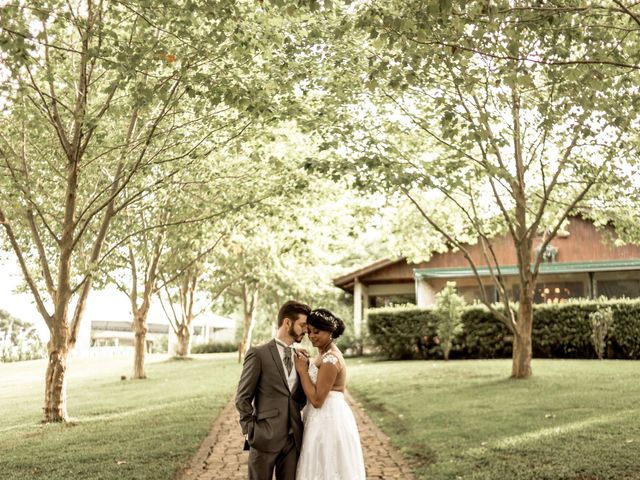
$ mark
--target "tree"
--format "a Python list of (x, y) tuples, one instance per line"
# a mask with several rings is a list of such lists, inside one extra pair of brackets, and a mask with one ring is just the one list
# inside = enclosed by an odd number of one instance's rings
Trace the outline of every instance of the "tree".
[(302, 239), (299, 230), (300, 206), (309, 200), (308, 192), (312, 181), (306, 177), (303, 167), (304, 154), (313, 150), (313, 137), (301, 134), (295, 122), (291, 121), (273, 125), (255, 137), (252, 142), (239, 145), (234, 149), (233, 155), (241, 165), (244, 158), (245, 165), (250, 166), (254, 175), (241, 175), (242, 169), (235, 167), (240, 177), (251, 179), (237, 186), (245, 192), (245, 198), (254, 200), (235, 216), (233, 228), (223, 240), (222, 248), (215, 253), (212, 263), (214, 267), (205, 283), (207, 291), (224, 292), (222, 307), (227, 311), (241, 310), (242, 320), (242, 337), (239, 348), (239, 356), (241, 360), (251, 344), (252, 334), (258, 320), (259, 306), (264, 295), (279, 289), (284, 282), (291, 281), (290, 272), (283, 259)]
[(45, 352), (44, 346), (34, 326), (15, 318), (6, 311), (0, 309), (0, 361), (5, 362), (26, 360), (42, 358)]
[[(365, 52), (357, 66), (351, 62), (341, 70), (340, 92), (347, 90), (351, 100), (337, 117), (358, 119), (344, 136), (337, 127), (326, 126), (327, 148), (340, 144), (343, 161), (318, 167), (328, 172), (353, 172), (359, 185), (407, 196), (433, 232), (437, 232), (444, 243), (463, 252), (483, 292), (484, 302), (514, 335), (512, 377), (525, 378), (531, 375), (531, 335), (533, 296), (543, 252), (571, 213), (590, 204), (591, 196), (622, 173), (612, 166), (624, 161), (636, 113), (632, 101), (635, 70), (628, 62), (577, 62), (574, 52), (586, 49), (594, 55), (606, 52), (614, 29), (601, 29), (597, 36), (589, 26), (592, 17), (576, 14), (557, 15), (557, 9), (513, 8), (506, 2), (487, 6), (486, 2), (468, 2), (462, 5), (402, 1), (362, 5), (353, 17), (351, 44), (344, 42), (333, 50), (337, 59), (350, 54), (348, 46), (362, 40)], [(508, 289), (493, 245), (506, 234), (517, 252), (518, 282), (517, 313), (510, 308), (513, 293)], [(480, 263), (487, 265), (504, 308), (499, 311), (488, 298), (477, 268)], [(467, 245), (478, 242), (484, 254), (473, 258)], [(367, 90), (357, 89), (356, 78), (364, 79)]]
[[(141, 193), (125, 198), (123, 190), (148, 163), (147, 153), (159, 126), (173, 103), (181, 75), (161, 71), (163, 66), (144, 65), (141, 72), (146, 75), (153, 69), (162, 79), (158, 81), (136, 81), (137, 73), (129, 61), (128, 52), (139, 61), (153, 42), (154, 29), (138, 28), (127, 19), (124, 11), (93, 2), (76, 5), (54, 2), (49, 10), (20, 5), (7, 7), (1, 30), (8, 40), (2, 44), (12, 62), (7, 64), (10, 76), (8, 83), (15, 90), (6, 97), (2, 154), (7, 175), (3, 178), (0, 219), (38, 308), (50, 331), (44, 413), (45, 421), (66, 421), (66, 371), (67, 354), (74, 345), (101, 251), (113, 217)], [(161, 92), (143, 114), (139, 96), (132, 90), (145, 85)], [(137, 34), (126, 38), (119, 37), (127, 26)], [(119, 104), (117, 93), (133, 100)], [(39, 272), (33, 268), (32, 260), (39, 265)], [(121, 70), (110, 68), (115, 64), (125, 68)], [(72, 311), (71, 301), (75, 296), (75, 307)], [(108, 138), (108, 146), (101, 143)]]
[[(193, 253), (194, 257), (185, 265), (178, 266), (174, 263), (165, 264), (164, 268), (160, 270), (160, 277), (162, 281), (161, 290), (158, 291), (158, 297), (167, 318), (177, 338), (175, 353), (176, 357), (186, 357), (190, 354), (191, 344), (191, 327), (194, 320), (209, 309), (210, 305), (220, 296), (227, 286), (223, 286), (221, 290), (203, 295), (200, 283), (209, 265), (211, 255), (226, 233), (222, 233), (207, 247), (201, 247)], [(171, 271), (172, 277), (168, 277), (165, 271)]]
[[(272, 219), (270, 223), (254, 222), (252, 226), (232, 235), (227, 239), (224, 258), (218, 257), (218, 264), (221, 268), (220, 274), (229, 277), (229, 287), (225, 293), (226, 311), (240, 309), (242, 321), (241, 325), (242, 335), (238, 350), (240, 362), (252, 344), (252, 336), (258, 321), (258, 314), (261, 301), (267, 296), (267, 291), (277, 290), (282, 283), (282, 276), (288, 276), (283, 258), (285, 251), (288, 247), (290, 237), (279, 228)], [(288, 285), (295, 289), (293, 284)]]
[(110, 253), (101, 265), (101, 272), (106, 282), (115, 285), (129, 300), (133, 317), (132, 326), (134, 333), (134, 358), (133, 379), (146, 379), (145, 365), (147, 320), (153, 297), (158, 292), (158, 271), (165, 244), (170, 213), (165, 202), (160, 202), (160, 205), (146, 204), (132, 206), (117, 218), (114, 228), (122, 228), (131, 233), (127, 235), (116, 235), (123, 239), (111, 249)]
[[(51, 333), (45, 395), (44, 418), (47, 422), (66, 421), (66, 358), (75, 343), (80, 323), (114, 217), (148, 193), (163, 185), (153, 173), (163, 161), (188, 165), (188, 153), (200, 147), (200, 141), (217, 131), (207, 127), (207, 115), (232, 110), (242, 113), (244, 125), (259, 117), (270, 121), (296, 106), (287, 102), (305, 62), (287, 63), (298, 47), (294, 28), (284, 28), (282, 16), (269, 16), (252, 2), (164, 2), (161, 7), (144, 2), (53, 1), (44, 6), (37, 2), (5, 5), (0, 23), (4, 82), (1, 94), (3, 108), (1, 150), (3, 174), (0, 178), (0, 222), (40, 312)], [(177, 140), (183, 147), (175, 156), (176, 137), (188, 127), (200, 125), (199, 136)], [(190, 119), (177, 123), (186, 99), (190, 99)], [(274, 111), (277, 105), (288, 105), (286, 109)], [(281, 12), (274, 6), (269, 12)]]
[(274, 334), (276, 314), (280, 306), (287, 300), (294, 299), (308, 304), (313, 308), (328, 308), (343, 317), (351, 326), (343, 300), (332, 285), (332, 280), (354, 264), (371, 261), (370, 247), (378, 256), (381, 251), (380, 246), (384, 241), (374, 237), (375, 249), (366, 242), (358, 242), (363, 232), (379, 234), (378, 226), (372, 219), (372, 198), (358, 198), (354, 192), (344, 190), (343, 184), (320, 178), (311, 177), (297, 195), (284, 199), (274, 199), (269, 217), (259, 216), (253, 222), (248, 217), (227, 240), (229, 244), (219, 252), (225, 255), (217, 261), (222, 275), (238, 276), (223, 295), (224, 301), (222, 306), (228, 313), (240, 310), (243, 321), (239, 353), (240, 360), (254, 342), (268, 339)]
[[(190, 125), (187, 129), (181, 130), (175, 146), (170, 151), (171, 156), (184, 155), (188, 162), (186, 168), (176, 169), (174, 164), (161, 161), (154, 175), (165, 179), (162, 189), (147, 195), (120, 215), (114, 224), (113, 245), (105, 255), (103, 273), (130, 301), (133, 317), (132, 327), (135, 335), (134, 378), (145, 378), (144, 359), (146, 348), (147, 318), (154, 298), (184, 275), (188, 276), (196, 272), (195, 264), (201, 262), (210, 252), (198, 252), (193, 245), (209, 229), (215, 230), (217, 224), (225, 223), (227, 216), (239, 214), (243, 207), (257, 201), (263, 192), (252, 184), (258, 172), (266, 166), (255, 159), (232, 159), (235, 142), (240, 142), (253, 131), (237, 111), (209, 112), (205, 115), (207, 128), (216, 131), (213, 135), (208, 131), (204, 138), (199, 131), (204, 125), (191, 119), (191, 110), (187, 108), (174, 122)], [(181, 345), (185, 346), (185, 328), (178, 327), (174, 315), (169, 316), (177, 331), (183, 332)], [(186, 138), (192, 138), (199, 144), (196, 150)], [(193, 281), (187, 281), (181, 288), (193, 285)], [(229, 179), (236, 180), (230, 185)]]

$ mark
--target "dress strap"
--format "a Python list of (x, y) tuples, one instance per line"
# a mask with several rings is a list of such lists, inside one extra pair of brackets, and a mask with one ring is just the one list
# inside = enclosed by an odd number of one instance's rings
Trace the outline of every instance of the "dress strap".
[(339, 361), (338, 357), (334, 354), (330, 352), (326, 352), (322, 357), (322, 363), (329, 363), (335, 365), (339, 362)]

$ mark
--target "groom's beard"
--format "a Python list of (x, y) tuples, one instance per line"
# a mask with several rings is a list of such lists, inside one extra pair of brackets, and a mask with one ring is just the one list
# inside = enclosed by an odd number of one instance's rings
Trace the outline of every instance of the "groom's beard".
[(293, 325), (289, 327), (288, 333), (290, 336), (291, 337), (295, 339), (296, 343), (297, 343), (301, 342), (304, 337), (304, 333), (302, 334), (298, 334), (295, 330), (294, 326)]

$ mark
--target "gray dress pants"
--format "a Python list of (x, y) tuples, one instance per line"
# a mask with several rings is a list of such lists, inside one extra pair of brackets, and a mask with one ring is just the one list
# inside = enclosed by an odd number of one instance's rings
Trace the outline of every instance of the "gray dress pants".
[(276, 480), (295, 480), (298, 459), (299, 453), (295, 446), (294, 436), (290, 433), (284, 447), (280, 452), (266, 452), (251, 448), (248, 462), (249, 480), (272, 480), (275, 467)]

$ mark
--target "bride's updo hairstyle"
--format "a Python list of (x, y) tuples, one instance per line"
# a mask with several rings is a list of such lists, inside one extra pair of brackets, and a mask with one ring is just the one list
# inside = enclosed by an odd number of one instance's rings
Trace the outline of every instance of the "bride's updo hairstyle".
[(343, 321), (328, 310), (320, 308), (311, 311), (307, 318), (307, 324), (308, 324), (319, 330), (331, 332), (331, 337), (335, 339), (341, 336), (345, 330), (345, 325)]

